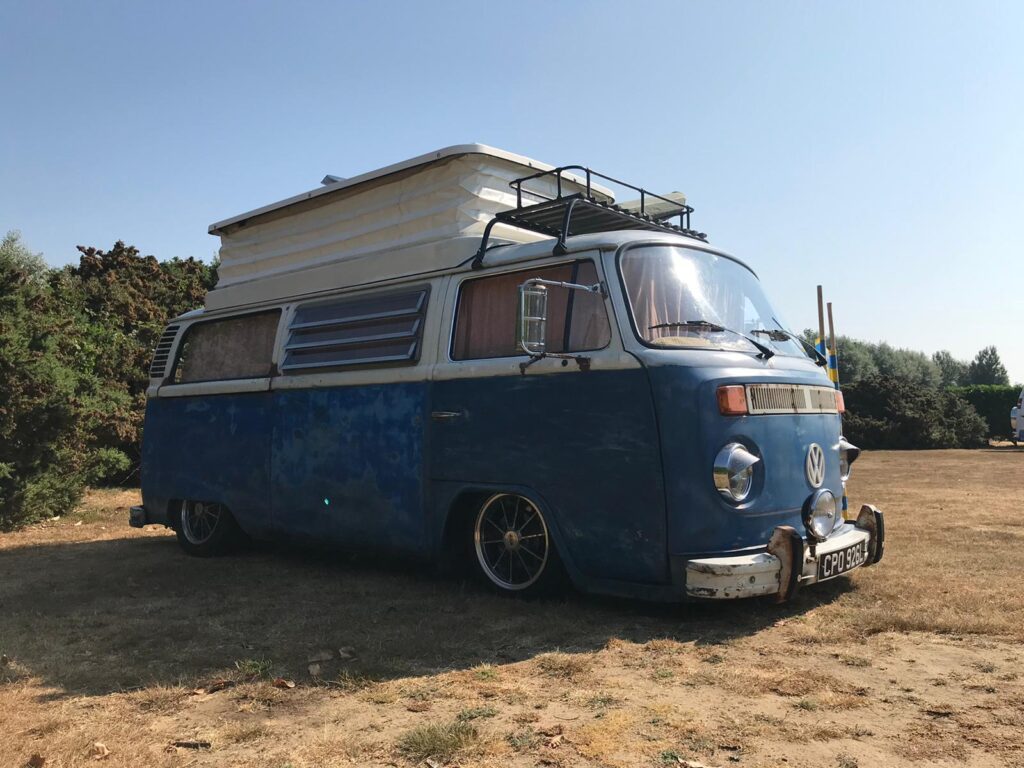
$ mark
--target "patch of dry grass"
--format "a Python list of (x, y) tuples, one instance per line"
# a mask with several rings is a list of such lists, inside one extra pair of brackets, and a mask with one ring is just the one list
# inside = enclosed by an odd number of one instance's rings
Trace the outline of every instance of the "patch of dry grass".
[[(1011, 587), (1023, 525), (1017, 521), (1024, 494), (991, 480), (1018, 472), (1024, 453), (979, 451), (864, 455), (853, 470), (852, 501), (873, 500), (887, 513), (888, 549), (882, 565), (805, 591), (788, 607), (759, 602), (667, 608), (570, 596), (562, 601), (522, 603), (397, 568), (386, 570), (328, 555), (258, 550), (212, 561), (185, 558), (166, 531), (125, 527), (134, 492), (92, 491), (81, 510), (0, 539), (0, 755), (20, 767), (36, 752), (54, 766), (95, 765), (87, 750), (98, 740), (111, 750), (103, 766), (380, 766), (422, 763), (421, 754), (472, 768), (493, 765), (591, 767), (671, 764), (662, 755), (717, 765), (773, 766), (797, 744), (805, 765), (918, 766), (923, 760), (1012, 764), (1022, 756), (1019, 734), (1024, 724), (1024, 651), (1024, 608)], [(314, 680), (306, 670), (310, 649), (357, 648), (354, 660), (333, 659)], [(209, 740), (209, 751), (169, 747), (176, 740)], [(277, 675), (297, 682), (295, 689), (273, 687)], [(223, 679), (235, 684), (220, 690), (210, 684)]]
[(468, 722), (458, 719), (448, 723), (432, 723), (416, 727), (402, 735), (397, 742), (398, 749), (403, 755), (417, 761), (423, 761), (431, 758), (442, 761), (448, 761), (479, 741), (479, 734), (476, 728)]
[(259, 723), (239, 723), (226, 728), (223, 733), (223, 738), (230, 743), (239, 744), (247, 744), (271, 737), (271, 731), (266, 725)]
[(546, 676), (566, 679), (572, 681), (578, 680), (589, 672), (594, 664), (592, 658), (588, 655), (554, 652), (540, 655), (536, 660), (537, 666)]

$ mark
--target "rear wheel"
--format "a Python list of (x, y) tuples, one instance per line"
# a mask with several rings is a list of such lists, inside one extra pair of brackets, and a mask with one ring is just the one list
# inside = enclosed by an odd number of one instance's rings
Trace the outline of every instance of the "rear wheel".
[(505, 593), (536, 594), (549, 590), (557, 581), (560, 574), (560, 563), (545, 519), (538, 506), (525, 497), (516, 494), (498, 493), (485, 500), (476, 516), (473, 531), (474, 548), (479, 571), (493, 587)]
[(190, 555), (203, 557), (221, 554), (237, 541), (240, 533), (238, 526), (227, 507), (220, 503), (185, 500), (181, 503), (175, 527), (179, 544)]

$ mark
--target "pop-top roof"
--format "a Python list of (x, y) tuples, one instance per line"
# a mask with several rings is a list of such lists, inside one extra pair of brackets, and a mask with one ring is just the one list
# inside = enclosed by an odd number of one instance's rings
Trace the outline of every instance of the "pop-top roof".
[[(552, 166), (522, 156), (475, 143), (445, 148), (348, 179), (326, 179), (327, 183), (310, 191), (216, 223), (209, 230), (221, 238), (218, 286), (207, 295), (207, 307), (236, 306), (399, 277), (455, 266), (473, 254), (496, 214), (518, 208), (522, 203), (549, 200), (562, 193), (588, 193), (611, 205), (612, 192), (569, 173), (551, 177)], [(495, 237), (507, 242), (532, 242), (550, 235), (503, 223), (493, 227)], [(533, 181), (513, 187), (519, 178), (539, 174)]]
[[(482, 144), (472, 143), (454, 145), (430, 152), (384, 167), (331, 183), (323, 183), (317, 188), (211, 224), (208, 230), (211, 235), (221, 235), (227, 229), (235, 225), (251, 223), (259, 217), (307, 201), (341, 192), (407, 170), (457, 156), (474, 154), (487, 156), (539, 171), (552, 171), (555, 167), (528, 157)], [(592, 186), (599, 195), (607, 197), (608, 201), (614, 201), (614, 195), (609, 188), (599, 185)], [(567, 173), (564, 177), (582, 184), (583, 179)], [(329, 174), (323, 178), (325, 182), (334, 177)]]

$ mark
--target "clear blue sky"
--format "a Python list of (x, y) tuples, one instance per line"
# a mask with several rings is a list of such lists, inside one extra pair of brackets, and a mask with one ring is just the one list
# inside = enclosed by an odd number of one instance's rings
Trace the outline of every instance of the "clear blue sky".
[(0, 15), (0, 231), (20, 229), (27, 244), (56, 265), (76, 259), (76, 243), (107, 247), (119, 238), (159, 257), (214, 255), (218, 242), (205, 232), (209, 223), (316, 186), (325, 173), (348, 176), (452, 143), (483, 142), (558, 164), (582, 163), (658, 190), (681, 189), (697, 209), (694, 224), (753, 265), (794, 327), (814, 325), (814, 285), (821, 281), (836, 308), (838, 332), (932, 352), (943, 347), (966, 359), (986, 344), (996, 344), (1015, 381), (1024, 375), (1024, 4), (780, 2), (364, 2), (25, 2), (5, 2)]

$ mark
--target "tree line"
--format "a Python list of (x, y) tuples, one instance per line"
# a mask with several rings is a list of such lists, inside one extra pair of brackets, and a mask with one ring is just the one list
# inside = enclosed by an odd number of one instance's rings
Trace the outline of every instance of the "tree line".
[[(985, 445), (989, 438), (1009, 437), (1009, 412), (1020, 395), (1021, 385), (1011, 386), (1007, 372), (994, 346), (984, 347), (969, 361), (957, 359), (949, 351), (940, 351), (930, 356), (918, 351), (895, 348), (886, 343), (872, 343), (841, 336), (836, 341), (840, 378), (847, 409), (843, 430), (849, 440), (863, 447), (881, 449), (969, 448)], [(814, 331), (806, 331), (805, 335), (813, 341)]]

